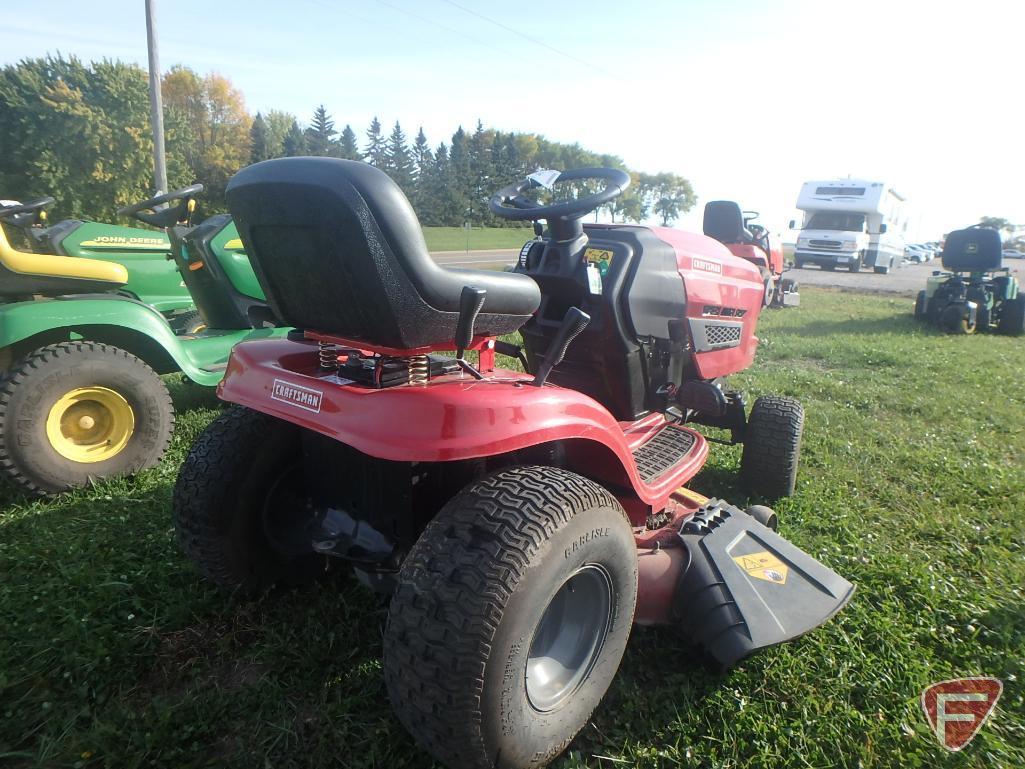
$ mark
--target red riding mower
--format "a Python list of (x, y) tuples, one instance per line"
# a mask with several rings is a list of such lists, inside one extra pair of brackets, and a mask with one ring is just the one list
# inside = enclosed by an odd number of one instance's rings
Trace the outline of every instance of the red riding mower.
[[(760, 397), (747, 418), (741, 395), (723, 390), (721, 378), (752, 363), (764, 290), (759, 270), (710, 238), (669, 229), (619, 225), (582, 225), (581, 217), (623, 192), (630, 179), (615, 169), (565, 171), (558, 181), (603, 181), (601, 192), (541, 207), (530, 196), (530, 179), (503, 189), (491, 199), (491, 210), (504, 219), (547, 221), (547, 237), (526, 244), (515, 273), (446, 269), (431, 260), (412, 206), (386, 174), (364, 163), (322, 158), (289, 158), (263, 162), (238, 172), (227, 189), (230, 208), (269, 302), (282, 320), (297, 328), (288, 339), (237, 344), (220, 389), (221, 398), (238, 405), (215, 420), (192, 448), (175, 488), (174, 521), (181, 545), (206, 576), (230, 590), (257, 591), (277, 581), (299, 582), (323, 573), (326, 555), (347, 561), (363, 583), (391, 597), (383, 648), (386, 685), (399, 719), (428, 752), (452, 767), (541, 767), (564, 750), (598, 705), (617, 669), (633, 624), (673, 623), (723, 665), (816, 628), (847, 603), (853, 585), (774, 533), (775, 515), (766, 507), (739, 508), (683, 488), (705, 463), (709, 443), (688, 421), (727, 427), (744, 443), (742, 474), (756, 493), (779, 495), (793, 490), (803, 418), (799, 404), (786, 398)], [(518, 359), (527, 372), (495, 368), (496, 353)], [(501, 338), (522, 330), (524, 349)]]
[(782, 249), (772, 245), (768, 229), (754, 222), (759, 214), (753, 211), (741, 211), (737, 203), (730, 201), (711, 201), (705, 204), (703, 224), (703, 231), (705, 235), (721, 242), (736, 256), (743, 258), (758, 267), (765, 287), (764, 302), (767, 307), (798, 307), (800, 299), (797, 282), (782, 276), (786, 269)]

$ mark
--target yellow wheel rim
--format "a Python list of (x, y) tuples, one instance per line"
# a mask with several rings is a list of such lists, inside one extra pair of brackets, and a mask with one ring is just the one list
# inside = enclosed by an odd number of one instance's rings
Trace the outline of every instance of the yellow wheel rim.
[(135, 422), (134, 412), (125, 398), (113, 390), (102, 387), (85, 387), (71, 390), (60, 398), (50, 410), (46, 423), (46, 433), (50, 444), (57, 453), (70, 460), (83, 463), (95, 463), (113, 458), (124, 449), (134, 432)]

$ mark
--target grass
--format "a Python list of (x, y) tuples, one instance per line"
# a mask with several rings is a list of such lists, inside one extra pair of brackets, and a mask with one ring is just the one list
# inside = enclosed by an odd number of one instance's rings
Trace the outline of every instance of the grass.
[(423, 230), (429, 251), (453, 251), (503, 249), (520, 249), (525, 242), (533, 237), (530, 227), (488, 228), (473, 228), (469, 230), (458, 227), (424, 227)]
[[(1024, 339), (947, 337), (914, 324), (909, 300), (809, 289), (799, 309), (764, 313), (758, 362), (735, 380), (751, 395), (775, 392), (801, 397), (808, 415), (798, 493), (778, 506), (784, 534), (859, 585), (851, 605), (828, 625), (795, 643), (764, 651), (723, 677), (706, 671), (668, 629), (636, 630), (617, 680), (592, 720), (556, 767), (1020, 767), (1025, 765), (1025, 512)], [(389, 713), (379, 664), (382, 610), (372, 597), (340, 575), (302, 592), (275, 592), (254, 603), (241, 603), (206, 586), (179, 554), (169, 524), (170, 490), (186, 448), (219, 407), (209, 392), (178, 382), (173, 393), (181, 417), (172, 452), (161, 466), (130, 481), (111, 482), (48, 502), (35, 502), (0, 489), (0, 767), (422, 767), (431, 765)], [(942, 753), (927, 730), (917, 702), (920, 691), (931, 682), (972, 673), (999, 676), (1006, 684), (1000, 706), (972, 745), (959, 754)], [(718, 446), (694, 487), (744, 503), (733, 482), (740, 451)]]

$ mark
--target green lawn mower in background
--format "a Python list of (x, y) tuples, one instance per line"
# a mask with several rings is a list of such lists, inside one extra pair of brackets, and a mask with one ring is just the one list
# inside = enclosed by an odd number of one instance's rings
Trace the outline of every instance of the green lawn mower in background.
[(928, 279), (926, 288), (917, 294), (914, 312), (916, 318), (929, 322), (950, 333), (967, 334), (990, 332), (1016, 336), (1025, 335), (1025, 294), (1020, 292), (1018, 280), (1009, 269), (1002, 266), (1002, 246), (1000, 236), (996, 230), (975, 226), (951, 232), (947, 237), (941, 255), (944, 271), (934, 271)]
[(167, 316), (195, 311), (192, 299), (180, 274), (170, 258), (170, 242), (165, 232), (134, 228), (92, 221), (69, 219), (50, 224), (47, 211), (56, 201), (48, 195), (22, 204), (12, 202), (3, 207), (20, 206), (22, 213), (5, 216), (3, 223), (21, 232), (31, 249), (36, 253), (95, 259), (122, 264), (128, 271), (128, 281), (120, 292), (152, 306)]
[[(159, 374), (179, 372), (198, 385), (214, 386), (221, 380), (232, 347), (241, 340), (284, 335), (268, 307), (240, 243), (229, 215), (213, 216), (197, 225), (192, 224), (199, 184), (136, 203), (119, 212), (166, 231), (173, 264), (194, 301), (205, 327), (194, 333), (179, 333), (160, 310), (123, 292), (131, 277), (124, 264), (93, 258), (26, 252), (13, 248), (0, 226), (0, 475), (32, 493), (50, 494), (87, 484), (90, 480), (133, 472), (158, 463), (173, 433), (174, 415), (169, 393)], [(0, 209), (0, 222), (31, 211), (33, 203)]]

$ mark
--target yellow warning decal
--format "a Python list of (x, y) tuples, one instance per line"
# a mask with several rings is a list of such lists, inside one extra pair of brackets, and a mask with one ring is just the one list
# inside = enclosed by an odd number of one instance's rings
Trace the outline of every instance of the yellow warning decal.
[(614, 256), (614, 252), (610, 250), (591, 248), (585, 250), (585, 261), (596, 265), (602, 277), (604, 277), (612, 263)]
[(227, 241), (224, 245), (224, 249), (229, 250), (244, 250), (244, 245), (241, 238), (235, 238)]
[(785, 584), (788, 573), (788, 566), (781, 562), (777, 557), (766, 551), (733, 557), (733, 559), (749, 576), (778, 584)]

